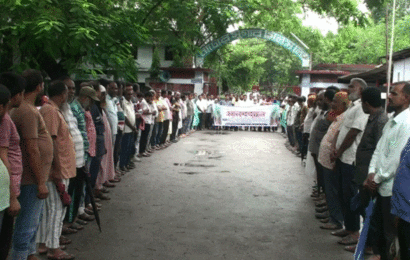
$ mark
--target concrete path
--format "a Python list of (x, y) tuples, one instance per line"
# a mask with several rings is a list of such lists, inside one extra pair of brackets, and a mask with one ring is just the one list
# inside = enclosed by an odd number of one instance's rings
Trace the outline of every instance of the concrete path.
[(67, 251), (76, 255), (76, 259), (83, 260), (104, 259), (108, 260), (123, 259), (153, 259), (158, 260), (207, 259), (299, 259), (326, 260), (353, 259), (352, 254), (344, 251), (330, 232), (319, 229), (319, 223), (314, 217), (314, 205), (310, 197), (312, 179), (305, 175), (299, 159), (284, 147), (285, 139), (278, 133), (242, 132), (224, 132), (220, 134), (210, 131), (196, 133), (165, 150), (159, 151), (137, 164), (138, 168), (124, 176), (117, 188), (110, 190), (111, 201), (104, 202), (101, 213), (103, 233), (99, 233), (95, 222), (89, 223), (83, 231), (70, 237), (74, 241)]

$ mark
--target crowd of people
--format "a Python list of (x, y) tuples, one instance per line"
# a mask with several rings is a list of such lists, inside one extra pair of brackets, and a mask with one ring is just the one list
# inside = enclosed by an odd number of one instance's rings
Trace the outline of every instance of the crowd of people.
[[(315, 216), (321, 222), (320, 229), (332, 230), (331, 235), (342, 238), (337, 242), (345, 246), (345, 250), (355, 252), (360, 236), (366, 239), (364, 253), (370, 255), (370, 259), (393, 259), (400, 255), (400, 259), (410, 259), (410, 163), (410, 109), (410, 82), (400, 82), (393, 84), (388, 99), (387, 112), (384, 108), (381, 91), (375, 87), (368, 87), (365, 81), (359, 78), (353, 78), (350, 83), (346, 92), (333, 86), (314, 94), (309, 95), (306, 106), (302, 97), (290, 95), (283, 104), (281, 123), (288, 138), (287, 147), (297, 155), (307, 154), (306, 171), (314, 170), (316, 174), (316, 184), (311, 195), (315, 203)], [(360, 216), (370, 219), (368, 232), (360, 234), (361, 226)], [(374, 205), (373, 211), (365, 211), (369, 205)], [(397, 254), (398, 244), (400, 249)], [(371, 216), (365, 216), (371, 212)]]
[(36, 254), (46, 254), (48, 259), (75, 259), (74, 255), (68, 253), (65, 248), (72, 242), (67, 235), (79, 232), (91, 221), (95, 221), (95, 215), (103, 206), (102, 201), (109, 200), (109, 188), (114, 188), (124, 174), (135, 168), (137, 162), (159, 150), (164, 149), (195, 131), (211, 126), (209, 108), (206, 95), (183, 94), (157, 89), (141, 93), (138, 84), (110, 81), (105, 79), (76, 83), (68, 76), (59, 78), (46, 86), (40, 71), (29, 69), (20, 75), (10, 72), (0, 73), (0, 259), (6, 259), (9, 254), (11, 260), (37, 260)]
[[(101, 210), (103, 200), (110, 200), (109, 193), (123, 175), (136, 167), (136, 163), (198, 130), (214, 128), (212, 110), (216, 104), (230, 106), (281, 105), (278, 121), (288, 140), (287, 147), (298, 156), (307, 160), (306, 170), (314, 169), (316, 173), (316, 184), (311, 195), (315, 202), (316, 217), (322, 222), (320, 228), (333, 231), (332, 235), (341, 237), (339, 244), (345, 245), (346, 250), (354, 252), (360, 236), (360, 216), (366, 218), (366, 208), (371, 202), (375, 203), (365, 250), (374, 259), (392, 259), (392, 247), (397, 236), (399, 242), (401, 259), (409, 259), (410, 231), (410, 162), (410, 109), (410, 84), (406, 82), (394, 83), (388, 98), (389, 111), (385, 112), (379, 88), (367, 86), (366, 82), (358, 78), (352, 79), (346, 92), (333, 86), (307, 97), (289, 95), (281, 104), (273, 98), (226, 94), (222, 100), (217, 96), (189, 93), (184, 94), (158, 89), (141, 93), (138, 84), (110, 81), (105, 79), (75, 83), (70, 77), (65, 76), (48, 84), (45, 95), (45, 84), (41, 72), (29, 68), (20, 75), (10, 72), (0, 73), (0, 259), (37, 259), (36, 254), (46, 254), (48, 259), (74, 259), (74, 255), (67, 253), (66, 248), (72, 241), (66, 236), (83, 230), (84, 226), (95, 219), (95, 209), (90, 203), (95, 200), (96, 209)], [(273, 132), (277, 128), (264, 128)]]

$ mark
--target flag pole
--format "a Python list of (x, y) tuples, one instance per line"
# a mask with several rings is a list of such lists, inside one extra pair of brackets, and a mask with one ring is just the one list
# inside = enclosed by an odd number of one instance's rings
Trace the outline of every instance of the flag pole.
[[(392, 64), (392, 60), (394, 41), (394, 37), (395, 23), (396, 5), (396, 0), (394, 0), (393, 3), (393, 7), (392, 24), (391, 28), (392, 28), (391, 40), (390, 47), (388, 63), (387, 81), (387, 85), (386, 98), (388, 101), (388, 97), (390, 93), (391, 83)], [(387, 112), (387, 108), (388, 102), (386, 102), (386, 106), (385, 108)]]

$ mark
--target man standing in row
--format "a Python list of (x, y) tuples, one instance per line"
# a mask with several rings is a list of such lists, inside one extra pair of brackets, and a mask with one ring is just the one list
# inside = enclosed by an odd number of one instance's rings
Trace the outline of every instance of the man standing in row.
[(18, 130), (21, 140), (23, 164), (23, 171), (21, 187), (21, 192), (19, 198), (21, 209), (20, 213), (16, 218), (12, 249), (11, 259), (15, 260), (20, 259), (37, 259), (34, 255), (36, 252), (36, 236), (44, 202), (49, 193), (46, 183), (49, 177), (51, 166), (53, 159), (53, 143), (50, 135), (47, 130), (43, 119), (40, 113), (34, 105), (37, 97), (43, 92), (44, 88), (43, 78), (40, 72), (32, 69), (23, 72), (23, 76), (26, 80), (26, 86), (24, 100), (18, 109), (13, 110), (10, 114)]
[(50, 174), (50, 179), (46, 184), (49, 191), (49, 195), (45, 202), (43, 210), (43, 215), (39, 229), (39, 249), (48, 250), (47, 258), (60, 259), (74, 259), (74, 256), (68, 254), (60, 249), (60, 238), (67, 205), (64, 205), (60, 196), (68, 191), (69, 179), (76, 177), (76, 156), (73, 141), (67, 124), (61, 111), (63, 105), (67, 102), (68, 90), (66, 85), (61, 81), (51, 82), (48, 91), (49, 97), (49, 101), (41, 107), (40, 112), (44, 119), (47, 129), (53, 140), (54, 157)]
[[(410, 84), (407, 82), (399, 82), (394, 85), (388, 98), (389, 106), (390, 110), (395, 111), (393, 117), (389, 119), (384, 128), (383, 133), (378, 143), (369, 166), (369, 174), (364, 185), (373, 193), (377, 192), (376, 199), (376, 203), (373, 214), (374, 221), (377, 225), (376, 229), (377, 231), (375, 245), (375, 249), (379, 250), (382, 260), (389, 259), (389, 251), (392, 243), (397, 232), (393, 225), (394, 221), (394, 214), (406, 219), (406, 215), (401, 213), (400, 207), (396, 207), (404, 200), (399, 196), (399, 190), (392, 202), (393, 185), (394, 181), (398, 190), (406, 183), (403, 175), (399, 174), (398, 178), (395, 182), (396, 171), (400, 172), (400, 155), (406, 145), (410, 136), (410, 113), (409, 109), (410, 101)], [(407, 250), (408, 246), (402, 249)], [(408, 185), (405, 190), (409, 189)], [(408, 259), (407, 257), (402, 259)]]

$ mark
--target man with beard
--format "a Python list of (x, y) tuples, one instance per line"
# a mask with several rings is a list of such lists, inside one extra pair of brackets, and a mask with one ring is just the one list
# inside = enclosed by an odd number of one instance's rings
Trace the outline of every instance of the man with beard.
[[(337, 91), (333, 87), (329, 87), (326, 91), (319, 92), (317, 99), (317, 105), (321, 110), (314, 123), (312, 127), (311, 136), (309, 143), (309, 150), (313, 158), (316, 169), (317, 175), (317, 184), (318, 188), (316, 193), (314, 195), (320, 198), (322, 197), (318, 196), (324, 191), (324, 186), (323, 169), (321, 165), (318, 161), (318, 156), (319, 152), (320, 144), (328, 129), (332, 122), (328, 118), (328, 111), (330, 107), (330, 103), (332, 102), (333, 98)], [(322, 219), (328, 218), (328, 215), (324, 214), (321, 216), (317, 214), (316, 217)], [(323, 206), (327, 203), (324, 201), (320, 201), (315, 205), (319, 206)]]
[(350, 205), (352, 198), (358, 193), (358, 186), (354, 182), (354, 178), (356, 170), (355, 164), (357, 148), (360, 142), (368, 120), (369, 115), (364, 113), (360, 97), (362, 92), (367, 88), (367, 84), (363, 79), (357, 78), (353, 78), (348, 86), (349, 100), (353, 102), (345, 113), (345, 116), (336, 138), (336, 144), (333, 158), (336, 162), (335, 174), (339, 179), (339, 198), (344, 220), (345, 229), (333, 232), (332, 234), (344, 238), (337, 243), (344, 245), (352, 245), (357, 244), (359, 235), (360, 223), (360, 218), (359, 213), (352, 210)]
[(83, 187), (84, 183), (83, 181), (86, 170), (85, 169), (85, 142), (84, 137), (82, 134), (83, 130), (86, 136), (85, 122), (85, 118), (80, 119), (83, 123), (82, 127), (80, 127), (79, 120), (74, 115), (69, 104), (73, 102), (75, 97), (75, 83), (70, 77), (66, 76), (60, 78), (64, 83), (67, 86), (68, 92), (67, 102), (64, 103), (61, 108), (61, 111), (67, 123), (72, 139), (73, 139), (76, 157), (76, 177), (69, 179), (68, 192), (72, 199), (72, 203), (68, 206), (66, 214), (65, 221), (68, 222), (67, 228), (74, 228), (82, 229), (82, 226), (73, 225), (75, 218), (76, 218), (83, 193)]
[(39, 224), (44, 201), (48, 196), (49, 192), (46, 183), (49, 177), (51, 166), (53, 159), (53, 143), (50, 135), (47, 130), (42, 116), (34, 104), (36, 99), (44, 90), (44, 82), (40, 71), (30, 69), (23, 72), (23, 76), (27, 83), (25, 91), (24, 99), (19, 108), (11, 111), (10, 115), (15, 124), (21, 139), (22, 154), (23, 162), (23, 172), (19, 200), (21, 207), (20, 213), (16, 219), (12, 247), (12, 254), (11, 259), (26, 259), (30, 260), (35, 259), (36, 247), (36, 242), (35, 240)]
[[(396, 234), (396, 230), (394, 226), (394, 215), (398, 215), (402, 218), (408, 218), (404, 212), (402, 207), (408, 203), (408, 195), (407, 199), (399, 195), (404, 195), (403, 191), (408, 192), (409, 187), (406, 179), (408, 176), (403, 175), (403, 167), (408, 167), (405, 160), (400, 164), (400, 156), (403, 151), (404, 157), (409, 150), (404, 150), (410, 136), (410, 113), (409, 109), (410, 99), (410, 84), (407, 82), (397, 82), (393, 87), (388, 98), (388, 104), (390, 111), (394, 111), (393, 117), (391, 117), (384, 127), (383, 132), (372, 157), (369, 167), (369, 174), (364, 184), (365, 188), (376, 194), (376, 203), (373, 214), (374, 222), (376, 224), (375, 249), (379, 250), (382, 260), (392, 258), (389, 254), (390, 247), (394, 240)], [(392, 199), (393, 187), (393, 182), (395, 186), (393, 201)], [(408, 244), (402, 249), (403, 250), (408, 250)]]

